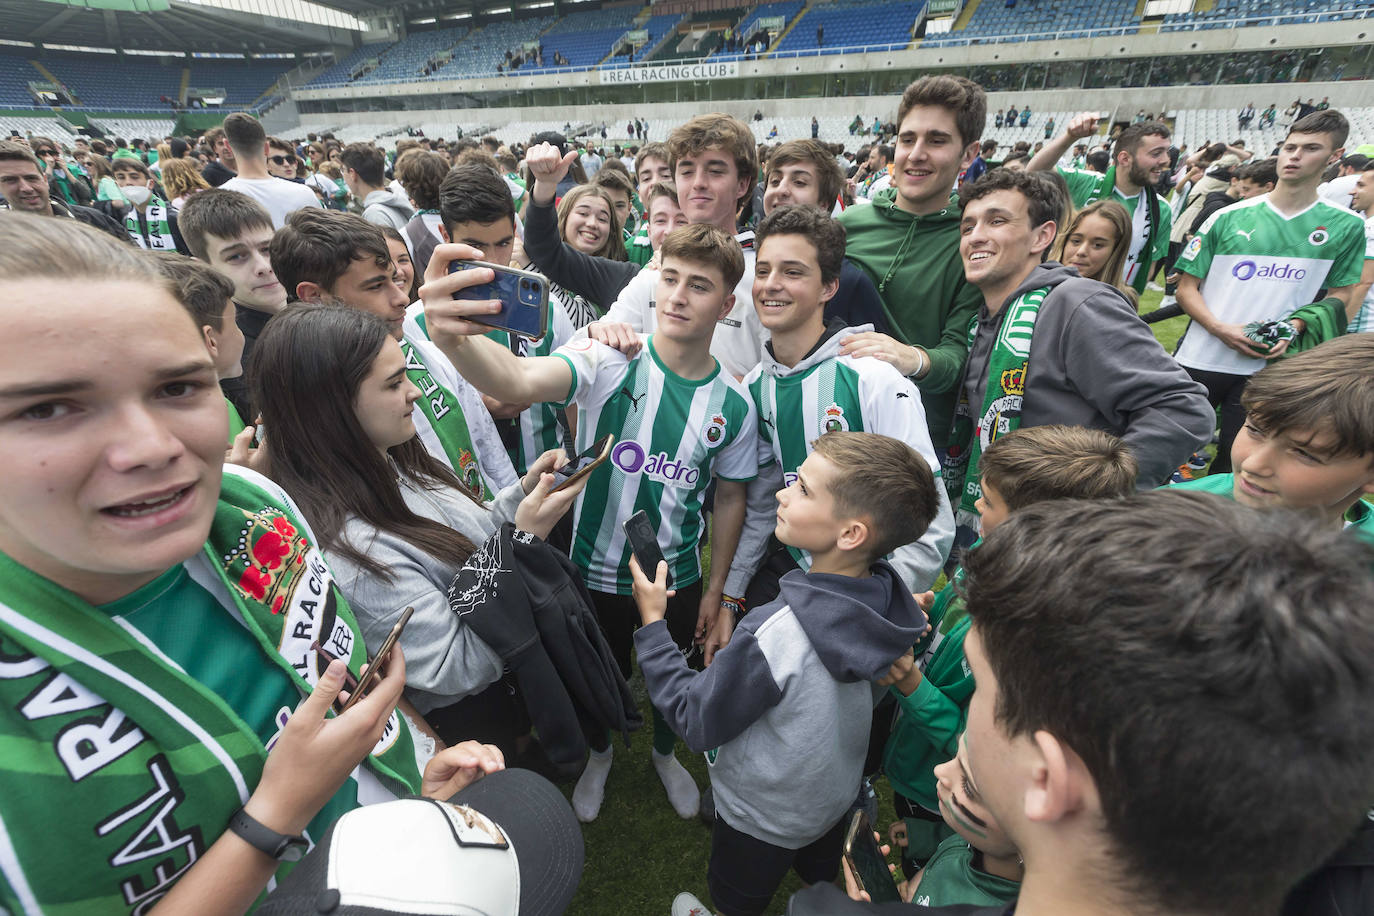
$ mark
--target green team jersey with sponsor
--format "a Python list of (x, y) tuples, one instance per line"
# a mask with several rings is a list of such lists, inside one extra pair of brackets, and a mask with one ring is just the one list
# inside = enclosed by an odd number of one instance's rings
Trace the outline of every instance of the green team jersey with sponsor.
[(691, 585), (701, 577), (697, 547), (703, 534), (702, 499), (712, 476), (741, 482), (755, 478), (758, 466), (757, 421), (749, 394), (718, 365), (708, 377), (698, 380), (683, 379), (664, 366), (649, 335), (642, 350), (633, 358), (586, 338), (557, 349), (553, 355), (567, 362), (574, 376), (564, 405), (575, 403), (580, 409), (576, 447), (582, 452), (607, 434), (616, 436), (610, 459), (592, 473), (575, 506), (572, 558), (583, 573), (589, 590), (625, 595), (631, 593), (630, 549), (621, 524), (633, 514), (644, 509), (657, 532), (657, 539), (677, 586)]
[(996, 906), (1014, 901), (1019, 894), (1020, 882), (992, 875), (974, 867), (975, 851), (963, 837), (956, 835), (945, 839), (921, 871), (919, 884), (911, 903), (919, 907), (941, 907), (957, 905)]
[[(872, 432), (897, 438), (919, 451), (939, 478), (939, 465), (931, 446), (922, 401), (914, 386), (890, 365), (876, 359), (838, 356), (820, 361), (804, 372), (778, 377), (766, 371), (762, 363), (743, 379), (758, 414), (760, 447), (759, 464), (779, 463), (785, 487), (792, 485), (816, 438), (830, 431)], [(787, 550), (803, 570), (811, 568), (810, 553), (788, 545)]]
[[(1177, 262), (1178, 269), (1200, 279), (1200, 291), (1208, 309), (1219, 321), (1236, 325), (1286, 318), (1295, 310), (1314, 301), (1320, 290), (1352, 285), (1360, 280), (1366, 243), (1364, 221), (1352, 211), (1340, 209), (1320, 199), (1296, 215), (1286, 216), (1272, 206), (1268, 194), (1235, 203), (1213, 214), (1184, 249)], [(1181, 339), (1174, 357), (1185, 367), (1238, 375), (1252, 374), (1268, 364), (1264, 359), (1242, 356), (1192, 321)]]
[[(558, 421), (558, 405), (548, 403), (532, 404), (519, 415), (519, 437), (507, 446), (507, 451), (518, 475), (526, 474), (531, 463), (546, 451), (561, 446), (561, 433)], [(568, 342), (574, 334), (574, 328), (565, 310), (556, 303), (550, 301), (544, 335), (539, 341), (532, 341), (501, 330), (495, 330), (485, 335), (520, 356), (548, 356), (558, 347)]]

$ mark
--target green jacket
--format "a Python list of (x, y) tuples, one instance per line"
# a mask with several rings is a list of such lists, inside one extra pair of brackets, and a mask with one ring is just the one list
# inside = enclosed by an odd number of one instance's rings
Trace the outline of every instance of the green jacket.
[[(1362, 500), (1356, 502), (1344, 513), (1345, 531), (1362, 541), (1374, 547), (1374, 505)], [(1172, 488), (1210, 493), (1234, 500), (1234, 473), (1219, 473), (1171, 485)]]
[(924, 674), (921, 685), (907, 698), (893, 687), (892, 692), (898, 703), (898, 713), (884, 751), (884, 770), (893, 789), (932, 812), (939, 810), (933, 767), (956, 757), (958, 737), (965, 727), (968, 706), (975, 684), (965, 660), (963, 642), (971, 622), (963, 603), (956, 595), (956, 585), (964, 576), (961, 568), (936, 597), (929, 616), (933, 634), (928, 647), (917, 657)]
[(896, 207), (896, 188), (881, 190), (871, 204), (848, 207), (839, 218), (847, 233), (846, 256), (865, 270), (877, 288), (894, 335), (905, 343), (925, 348), (930, 357), (930, 371), (914, 384), (920, 389), (932, 443), (939, 449), (947, 444), (958, 385), (967, 354), (969, 325), (983, 299), (979, 290), (965, 280), (958, 249), (960, 212), (953, 201), (944, 209), (928, 216), (916, 216)]

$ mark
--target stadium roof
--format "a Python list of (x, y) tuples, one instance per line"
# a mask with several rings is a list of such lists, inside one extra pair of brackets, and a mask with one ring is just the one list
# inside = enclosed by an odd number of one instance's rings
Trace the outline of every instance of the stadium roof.
[(191, 0), (56, 0), (0, 0), (0, 37), (12, 41), (85, 48), (134, 49), (171, 52), (280, 53), (325, 50), (331, 46), (329, 26), (346, 29), (354, 17), (334, 12), (338, 8), (350, 14), (363, 5), (352, 0), (329, 0), (323, 16), (288, 19), (239, 11), (258, 7), (289, 9), (290, 0)]

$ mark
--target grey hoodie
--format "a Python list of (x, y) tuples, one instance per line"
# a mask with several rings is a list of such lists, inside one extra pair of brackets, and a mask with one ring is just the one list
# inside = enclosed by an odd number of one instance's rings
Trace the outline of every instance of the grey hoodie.
[(1207, 401), (1206, 391), (1167, 353), (1125, 298), (1112, 285), (1082, 278), (1072, 269), (1051, 260), (1037, 266), (994, 316), (983, 303), (978, 309), (976, 330), (961, 381), (976, 416), (980, 412), (986, 388), (989, 359), (1010, 303), (1027, 290), (1054, 286), (1040, 306), (1031, 344), (1021, 427), (1061, 424), (1105, 430), (1123, 439), (1139, 464), (1138, 484), (1143, 490), (1163, 484), (1187, 458), (1211, 439), (1216, 413)]
[(639, 629), (633, 638), (652, 702), (693, 752), (706, 752), (717, 813), (733, 828), (774, 845), (796, 850), (816, 840), (837, 823), (851, 806), (860, 783), (876, 693), (873, 681), (885, 674), (894, 660), (913, 645), (927, 623), (924, 615), (892, 567), (880, 561), (865, 579), (795, 571), (782, 577), (780, 598), (745, 615), (730, 641), (702, 673), (690, 670), (662, 620)]
[[(327, 560), (358, 621), (365, 643), (375, 650), (408, 605), (416, 610), (400, 641), (407, 665), (406, 695), (422, 714), (451, 704), (486, 687), (501, 676), (505, 663), (450, 610), (446, 591), (463, 564), (439, 559), (355, 516), (346, 520), (340, 537), (392, 572), (390, 581), (361, 568), (333, 550), (325, 552)], [(464, 495), (449, 488), (429, 489), (402, 474), (397, 481), (407, 507), (417, 514), (459, 531), (479, 549), (501, 523), (511, 520), (524, 494), (519, 481), (500, 491), (489, 506), (482, 507)]]
[[(888, 364), (874, 358), (840, 356), (840, 342), (850, 335), (873, 330), (872, 324), (850, 327), (833, 318), (815, 347), (793, 367), (785, 366), (774, 359), (771, 342), (765, 344), (760, 366), (743, 380), (761, 411), (754, 380), (762, 375), (780, 378), (803, 376), (828, 360), (836, 360), (855, 374), (863, 407), (862, 416), (848, 417), (852, 428), (898, 438), (920, 453), (937, 476), (941, 471), (928, 430), (922, 395), (913, 383)], [(784, 484), (784, 473), (796, 473), (797, 467), (782, 468), (777, 460), (760, 468), (758, 476), (749, 484), (746, 520), (724, 589), (727, 595), (743, 596), (766, 553), (776, 522), (777, 492)], [(919, 540), (898, 548), (889, 558), (911, 591), (920, 593), (934, 586), (953, 545), (955, 522), (945, 490), (937, 478), (939, 501), (935, 518)], [(811, 418), (802, 418), (807, 439), (822, 431), (810, 429)], [(823, 401), (816, 408), (825, 409)]]
[(389, 225), (404, 235), (405, 227), (416, 212), (405, 197), (389, 189), (380, 189), (368, 193), (364, 199), (362, 216), (368, 221), (380, 225)]

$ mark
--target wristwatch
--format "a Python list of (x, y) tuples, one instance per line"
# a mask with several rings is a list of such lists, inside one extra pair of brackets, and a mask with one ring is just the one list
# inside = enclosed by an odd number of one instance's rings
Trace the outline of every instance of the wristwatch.
[(229, 819), (228, 830), (236, 835), (255, 848), (277, 861), (292, 862), (300, 860), (308, 850), (309, 842), (304, 835), (288, 835), (279, 833), (270, 829), (246, 813), (244, 809), (240, 809)]

